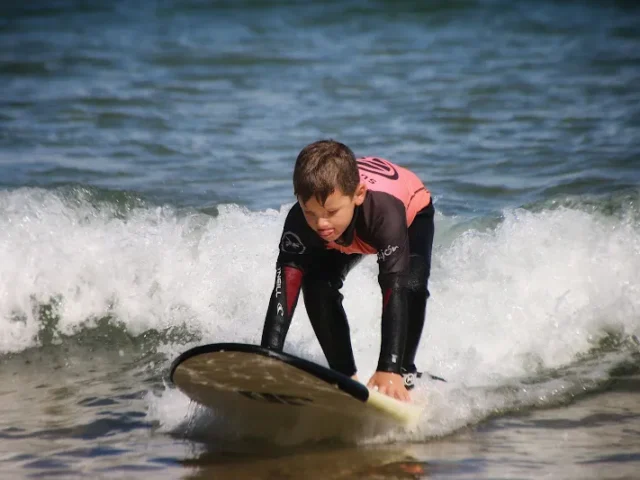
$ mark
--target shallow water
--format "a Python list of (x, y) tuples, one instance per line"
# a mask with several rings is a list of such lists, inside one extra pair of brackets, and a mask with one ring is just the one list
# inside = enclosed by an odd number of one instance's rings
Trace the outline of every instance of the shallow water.
[[(639, 469), (638, 342), (640, 323), (640, 11), (633, 2), (465, 1), (429, 3), (337, 0), (332, 2), (181, 1), (36, 2), (4, 2), (0, 9), (0, 470), (5, 477), (193, 478), (632, 478)], [(246, 444), (233, 428), (212, 432), (212, 415), (192, 405), (165, 378), (172, 358), (193, 345), (226, 341), (258, 343), (274, 273), (273, 268), (282, 222), (292, 201), (291, 167), (305, 143), (330, 136), (349, 144), (358, 155), (379, 155), (414, 169), (432, 190), (438, 215), (427, 324), (418, 358), (421, 367), (450, 381), (418, 384), (417, 395), (432, 405), (416, 430), (384, 438), (316, 439), (313, 431), (293, 431), (286, 446)], [(378, 292), (375, 259), (368, 259), (348, 277), (344, 292), (361, 377), (372, 374), (379, 345)], [(287, 352), (325, 363), (301, 303), (286, 344)]]
[(207, 432), (194, 433), (193, 426), (171, 434), (159, 431), (157, 423), (148, 419), (149, 391), (157, 381), (141, 366), (122, 364), (109, 368), (121, 354), (86, 355), (83, 364), (97, 367), (86, 371), (72, 354), (64, 365), (54, 362), (45, 368), (37, 356), (4, 362), (2, 371), (17, 370), (20, 375), (4, 376), (2, 397), (3, 411), (0, 447), (0, 469), (11, 478), (35, 475), (39, 477), (142, 478), (225, 478), (267, 479), (284, 478), (370, 478), (390, 479), (457, 478), (633, 478), (640, 462), (640, 411), (638, 400), (640, 381), (637, 375), (614, 375), (596, 392), (565, 401), (566, 405), (507, 413), (496, 411), (480, 423), (463, 426), (455, 433), (418, 442), (397, 441), (356, 446), (330, 441), (288, 447), (248, 444), (237, 440), (226, 442), (207, 440)]
[(188, 464), (195, 469), (187, 478), (240, 478), (255, 479), (296, 478), (373, 479), (503, 478), (573, 478), (596, 479), (608, 478), (629, 479), (636, 477), (640, 455), (640, 411), (637, 400), (637, 379), (633, 395), (626, 392), (613, 392), (581, 400), (567, 408), (533, 411), (517, 417), (508, 416), (490, 420), (476, 428), (464, 430), (454, 435), (424, 443), (375, 446), (342, 449), (323, 447), (282, 457), (271, 455), (266, 458), (225, 458), (218, 454), (202, 453)]

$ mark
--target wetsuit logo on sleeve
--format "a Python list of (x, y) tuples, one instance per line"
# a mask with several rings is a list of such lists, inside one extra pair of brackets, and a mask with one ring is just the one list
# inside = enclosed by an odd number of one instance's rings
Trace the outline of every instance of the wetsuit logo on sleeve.
[(379, 262), (383, 262), (399, 248), (398, 246), (393, 246), (389, 245), (384, 249), (382, 249), (378, 251), (378, 258)]
[(282, 294), (282, 269), (283, 268), (279, 267), (276, 270), (276, 279), (275, 296), (278, 297)]
[(360, 170), (381, 176), (391, 180), (395, 180), (399, 178), (399, 175), (395, 167), (390, 163), (377, 158), (364, 158), (357, 160), (358, 166)]
[(280, 245), (280, 250), (287, 253), (296, 254), (303, 254), (306, 250), (306, 248), (297, 234), (288, 231), (283, 234)]
[[(278, 298), (282, 296), (282, 268), (278, 267), (276, 270), (276, 278), (275, 293), (275, 297)], [(284, 316), (284, 308), (282, 303), (278, 300), (277, 302), (276, 311), (277, 316)]]

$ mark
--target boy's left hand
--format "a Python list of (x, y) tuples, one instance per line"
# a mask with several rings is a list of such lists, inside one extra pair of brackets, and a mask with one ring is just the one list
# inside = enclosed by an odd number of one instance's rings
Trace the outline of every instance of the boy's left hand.
[(411, 400), (410, 396), (404, 385), (404, 381), (401, 375), (399, 374), (388, 372), (376, 371), (368, 382), (367, 387), (378, 390), (379, 392), (402, 401), (410, 402)]

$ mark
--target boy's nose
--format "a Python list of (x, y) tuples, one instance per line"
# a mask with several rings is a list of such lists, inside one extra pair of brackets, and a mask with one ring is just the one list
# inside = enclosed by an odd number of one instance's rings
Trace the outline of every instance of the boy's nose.
[(319, 218), (317, 223), (318, 229), (325, 229), (330, 228), (331, 225), (330, 224), (328, 220), (329, 219), (324, 218), (320, 217), (322, 218)]

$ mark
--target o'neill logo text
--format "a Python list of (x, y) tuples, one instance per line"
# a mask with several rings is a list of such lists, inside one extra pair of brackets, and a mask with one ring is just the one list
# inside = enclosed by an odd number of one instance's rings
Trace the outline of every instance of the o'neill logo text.
[(297, 254), (301, 254), (305, 252), (306, 248), (300, 239), (298, 235), (292, 232), (288, 231), (283, 234), (280, 245), (280, 250), (287, 253)]
[(396, 246), (393, 246), (389, 245), (384, 249), (379, 250), (378, 255), (378, 260), (381, 262), (385, 261), (387, 257), (388, 257), (394, 253), (400, 247)]
[[(282, 295), (282, 268), (278, 267), (276, 270), (276, 280), (275, 293), (276, 299)], [(284, 316), (284, 308), (281, 302), (279, 300), (277, 303), (277, 316)]]
[(276, 297), (279, 297), (282, 293), (282, 269), (283, 268), (279, 267), (276, 270), (276, 284), (275, 293)]

